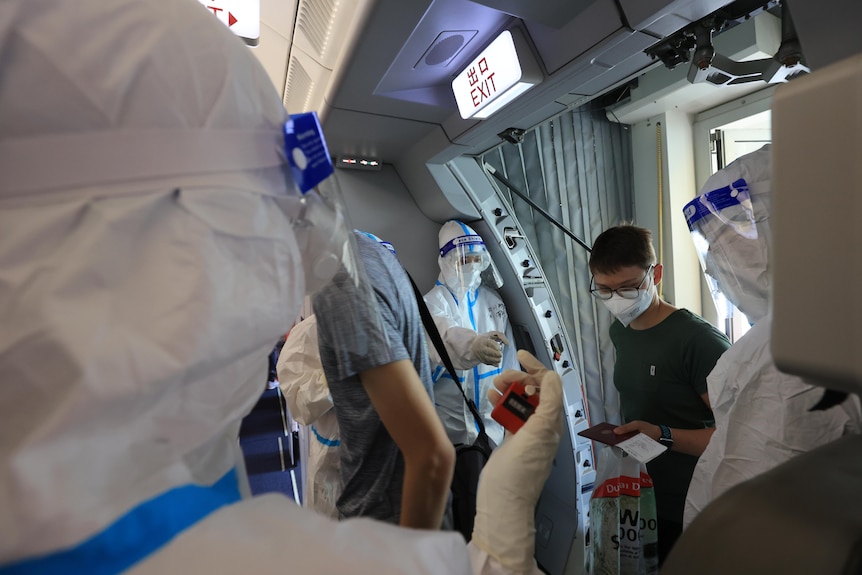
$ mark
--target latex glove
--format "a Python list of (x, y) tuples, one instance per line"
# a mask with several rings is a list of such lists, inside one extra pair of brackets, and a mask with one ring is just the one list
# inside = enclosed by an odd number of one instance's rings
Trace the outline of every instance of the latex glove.
[[(519, 431), (513, 435), (507, 433), (505, 441), (493, 452), (480, 477), (477, 496), (477, 509), (471, 542), (505, 567), (519, 573), (538, 572), (534, 558), (535, 533), (534, 514), (539, 495), (550, 472), (562, 432), (563, 402), (561, 378), (554, 372), (549, 370), (527, 351), (518, 350), (518, 360), (528, 373), (508, 369), (494, 380), (495, 387), (503, 393), (514, 380), (540, 387), (540, 401), (536, 410)], [(487, 395), (494, 404), (501, 398), (492, 388)]]
[(495, 366), (499, 365), (502, 359), (502, 353), (501, 344), (508, 345), (508, 340), (503, 332), (495, 331), (491, 331), (486, 333), (476, 336), (471, 343), (471, 352), (474, 358), (484, 364)]

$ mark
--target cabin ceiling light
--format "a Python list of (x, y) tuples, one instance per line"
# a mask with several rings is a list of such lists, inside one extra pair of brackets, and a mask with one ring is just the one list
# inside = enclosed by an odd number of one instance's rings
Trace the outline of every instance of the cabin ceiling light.
[(541, 81), (542, 73), (522, 33), (517, 29), (504, 31), (473, 60), (452, 82), (452, 88), (462, 118), (487, 118)]

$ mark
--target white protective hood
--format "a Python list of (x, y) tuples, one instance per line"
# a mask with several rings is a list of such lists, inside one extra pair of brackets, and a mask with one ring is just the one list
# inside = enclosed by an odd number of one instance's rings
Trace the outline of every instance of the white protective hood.
[(767, 144), (755, 151), (744, 155), (711, 176), (704, 185), (700, 195), (686, 205), (683, 210), (693, 236), (698, 255), (712, 291), (719, 290), (754, 323), (768, 314), (770, 293), (769, 246), (771, 240), (771, 145)]
[(236, 465), (238, 424), (264, 390), (268, 351), (291, 324), (302, 303), (303, 286), (298, 249), (288, 220), (280, 209), (287, 192), (278, 150), (285, 113), (278, 94), (250, 51), (196, 1), (151, 4), (129, 0), (76, 0), (73, 8), (59, 0), (9, 0), (0, 6), (0, 331), (0, 565), (80, 543), (141, 502), (179, 485), (212, 483)]
[[(482, 239), (471, 227), (457, 220), (451, 220), (444, 223), (438, 233), (439, 250), (438, 263), (441, 271), (438, 280), (461, 298), (466, 291), (478, 288), (481, 282), (481, 274), (490, 264), (490, 257)], [(477, 256), (481, 258), (481, 263), (462, 264), (461, 258), (465, 256)]]

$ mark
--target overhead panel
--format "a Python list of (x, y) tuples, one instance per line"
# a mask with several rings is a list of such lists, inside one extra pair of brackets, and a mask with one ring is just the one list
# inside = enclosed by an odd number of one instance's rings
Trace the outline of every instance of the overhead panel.
[(324, 128), (328, 142), (335, 141), (340, 142), (339, 147), (336, 151), (330, 146), (330, 152), (340, 155), (353, 155), (378, 158), (385, 163), (391, 163), (399, 158), (407, 149), (403, 142), (408, 141), (412, 145), (423, 139), (429, 130), (428, 124), (422, 122), (382, 115), (371, 114), (338, 108), (331, 108), (328, 113), (327, 122)]
[(561, 27), (576, 17), (597, 0), (546, 0), (527, 2), (520, 0), (471, 0), (471, 1), (517, 17), (525, 21), (534, 22), (548, 27), (555, 28)]
[(547, 74), (554, 75), (562, 68), (583, 56), (588, 51), (625, 27), (614, 0), (592, 0), (589, 4), (582, 7), (577, 17), (560, 26), (552, 27), (529, 20), (525, 20), (525, 26), (535, 46)]
[(593, 96), (600, 93), (609, 87), (630, 77), (650, 66), (654, 62), (642, 51), (654, 43), (654, 39), (650, 36), (624, 29), (616, 33), (612, 37), (584, 55), (581, 62), (573, 68), (574, 73), (569, 83), (567, 91), (575, 94)]
[[(764, 89), (767, 85), (763, 83), (749, 83), (731, 86), (724, 86), (720, 89), (709, 83), (692, 84), (687, 79), (688, 65), (680, 65), (671, 70), (659, 65), (639, 78), (638, 85), (632, 89), (627, 100), (611, 108), (613, 117), (616, 121), (629, 124), (640, 122), (667, 109), (675, 109), (688, 113), (695, 113), (748, 93)], [(714, 39), (715, 50), (738, 61), (770, 57), (778, 47), (776, 34), (780, 35), (780, 20), (770, 13), (762, 12), (749, 20), (722, 33)]]
[(472, 124), (451, 118), (443, 124), (452, 141), (460, 145), (479, 149), (496, 144), (494, 135), (509, 127), (528, 128), (573, 105), (579, 104), (662, 64), (646, 53), (647, 49), (664, 37), (728, 4), (727, 0), (591, 0), (579, 3), (576, 18), (561, 25), (549, 26), (541, 21), (525, 20), (523, 24), (548, 75), (543, 82), (508, 107), (508, 125), (503, 125), (505, 118), (494, 123), (495, 118)]
[(626, 22), (634, 29), (656, 36), (657, 40), (663, 38), (676, 32), (690, 23), (700, 19), (731, 3), (734, 0), (618, 0)]
[(362, 20), (359, 16), (370, 3), (353, 0), (299, 0), (296, 12), (293, 38), (284, 89), (284, 104), (292, 112), (317, 111), (322, 117), (326, 112), (324, 107), (325, 97), (332, 75), (345, 49), (359, 30)]
[[(613, 0), (593, 0), (580, 4), (575, 19), (555, 28), (529, 21), (522, 22), (546, 75), (542, 82), (507, 107), (506, 113), (486, 119), (480, 124), (474, 121), (451, 118), (444, 123), (444, 128), (455, 143), (474, 148), (476, 152), (486, 149), (499, 141), (495, 135), (509, 127), (528, 128), (566, 109), (566, 105), (556, 101), (558, 97), (574, 92), (577, 88), (600, 76), (608, 86), (616, 79), (607, 78), (609, 73), (622, 77), (631, 73), (630, 69), (615, 71), (617, 61), (631, 55), (626, 42), (636, 42), (638, 50), (652, 43), (650, 39), (632, 39), (633, 33), (624, 27), (619, 17), (619, 12)], [(604, 53), (607, 57), (599, 62), (592, 62), (593, 58)], [(613, 51), (622, 44), (624, 49)]]
[(446, 67), (469, 43), (477, 34), (479, 30), (471, 29), (463, 30), (445, 30), (440, 32), (429, 47), (422, 55), (414, 66), (414, 69), (425, 67)]
[(398, 52), (374, 90), (375, 95), (426, 104), (447, 110), (456, 110), (456, 103), (450, 88), (452, 79), (513, 20), (511, 16), (488, 7), (463, 0), (437, 0), (432, 2)]

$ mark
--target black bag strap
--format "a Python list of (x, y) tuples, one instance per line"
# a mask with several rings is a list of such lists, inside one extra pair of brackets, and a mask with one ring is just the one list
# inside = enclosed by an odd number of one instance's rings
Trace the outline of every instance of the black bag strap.
[(412, 276), (408, 273), (409, 278), (415, 294), (420, 314), (422, 318), (423, 324), (450, 376), (455, 382), (479, 429), (479, 440), (490, 446), (490, 439), (487, 435), (483, 421), (474, 402), (466, 396), (458, 376), (443, 342), (442, 338), (424, 301), (424, 298), (413, 280)]

